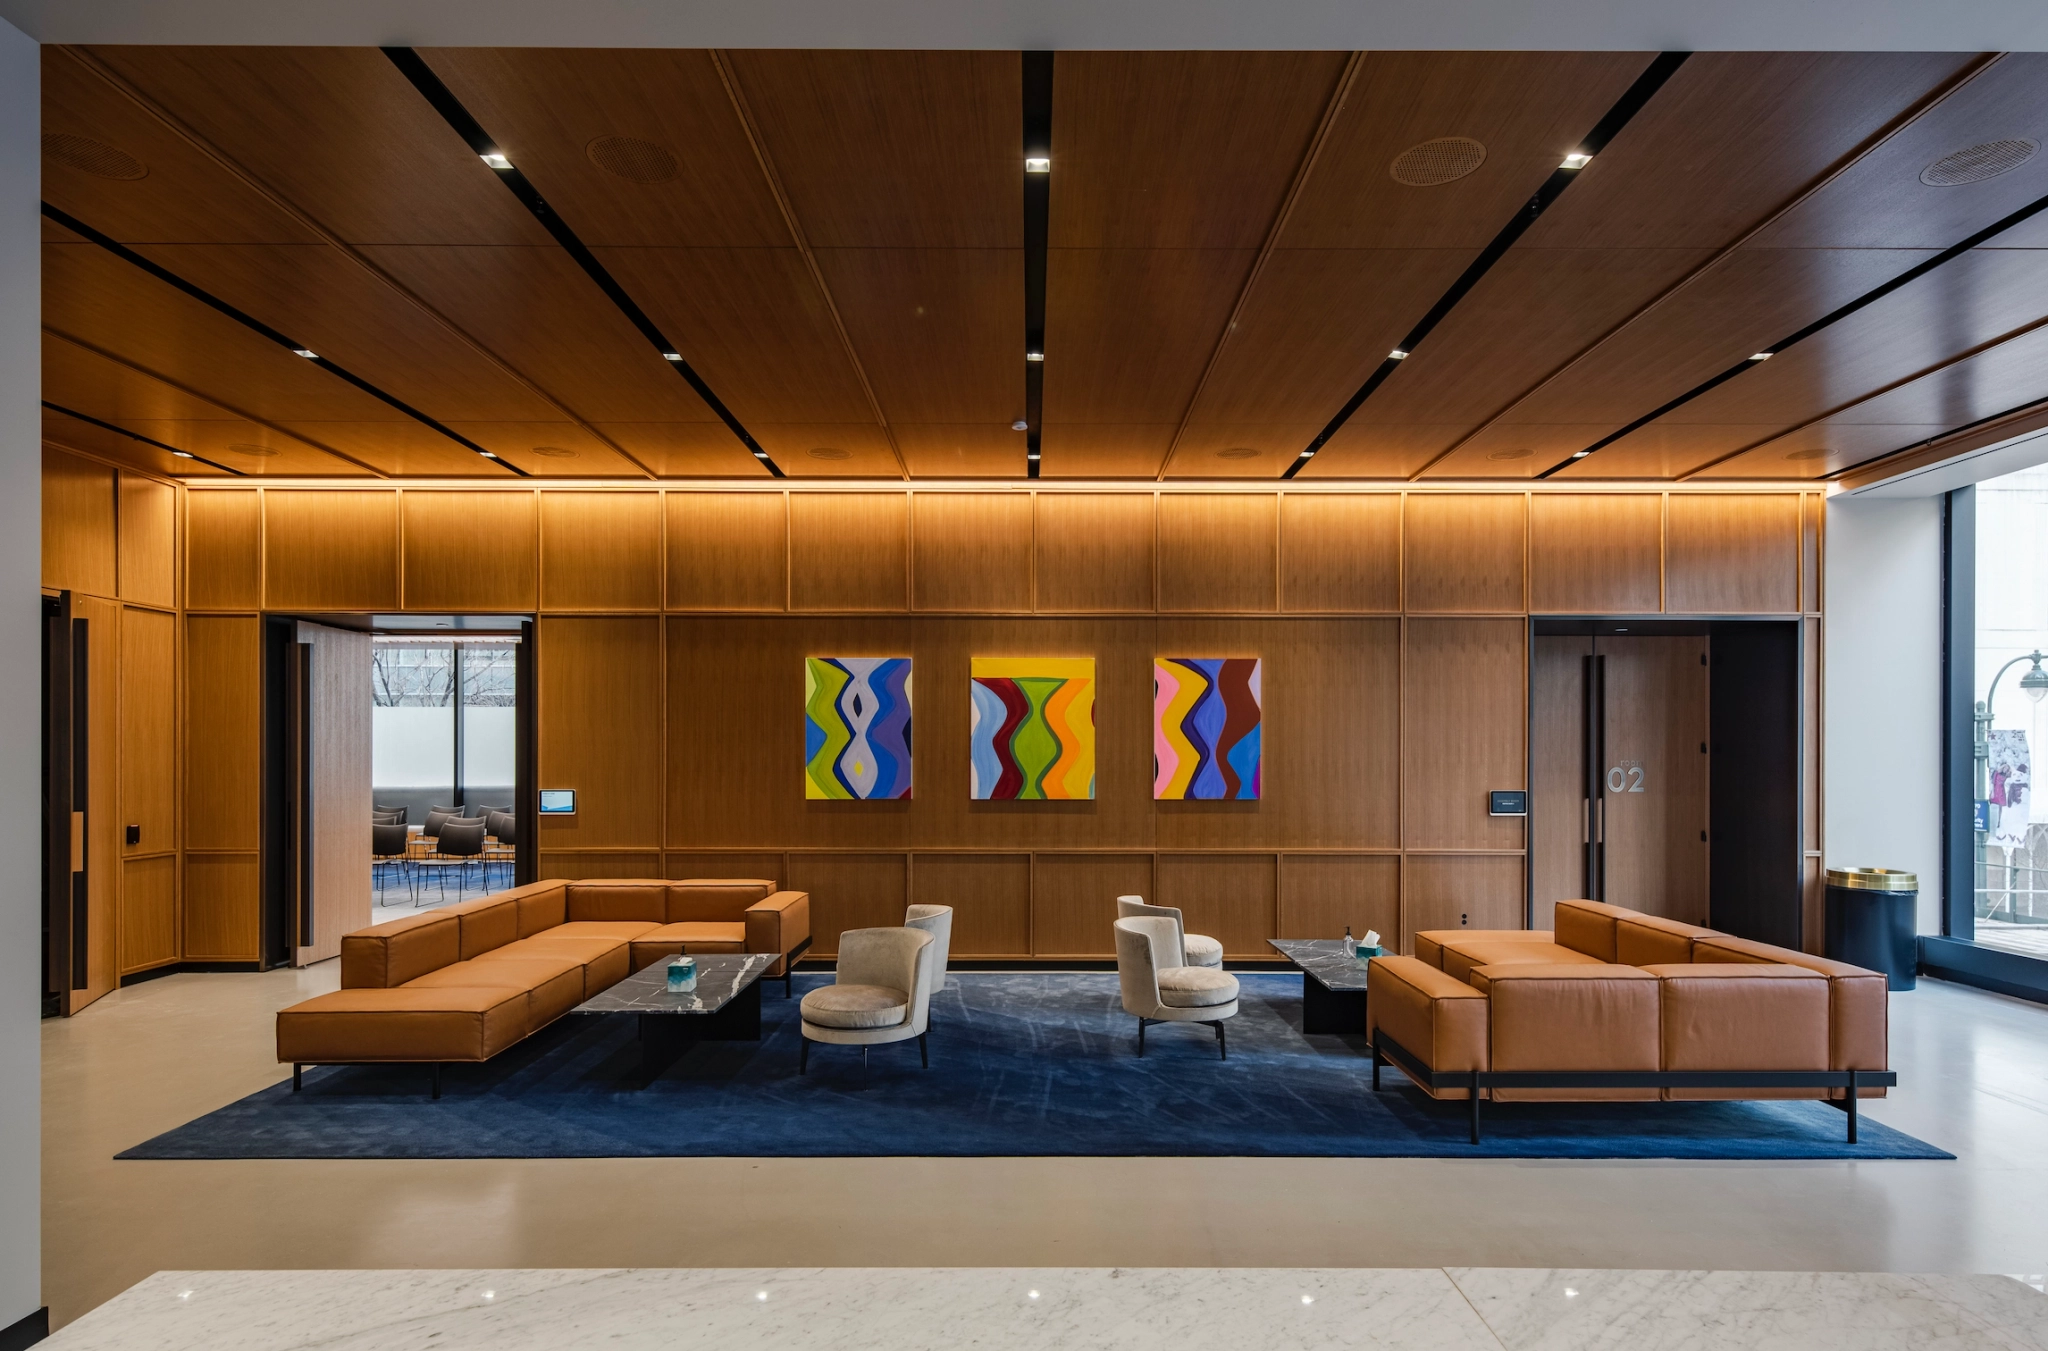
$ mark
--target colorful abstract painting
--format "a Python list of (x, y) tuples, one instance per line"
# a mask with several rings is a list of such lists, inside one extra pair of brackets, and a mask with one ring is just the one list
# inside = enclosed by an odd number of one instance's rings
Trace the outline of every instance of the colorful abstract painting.
[(971, 796), (978, 800), (1030, 800), (1091, 799), (1095, 796), (1094, 658), (972, 658), (971, 663)]
[(1155, 800), (1255, 799), (1260, 798), (1262, 662), (1255, 658), (1156, 658), (1155, 663)]
[(811, 657), (805, 661), (805, 796), (812, 799), (894, 799), (912, 796), (911, 660), (907, 658)]

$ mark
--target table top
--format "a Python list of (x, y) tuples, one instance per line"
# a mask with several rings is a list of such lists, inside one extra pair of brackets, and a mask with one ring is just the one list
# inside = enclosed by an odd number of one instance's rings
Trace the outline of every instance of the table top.
[(1268, 943), (1305, 972), (1331, 990), (1362, 991), (1367, 988), (1367, 972), (1346, 949), (1342, 939), (1311, 940), (1303, 939), (1269, 939)]
[(656, 962), (576, 1006), (574, 1013), (715, 1014), (756, 981), (778, 960), (774, 954), (697, 954), (698, 974), (697, 989), (688, 993), (670, 993), (666, 984), (667, 958)]

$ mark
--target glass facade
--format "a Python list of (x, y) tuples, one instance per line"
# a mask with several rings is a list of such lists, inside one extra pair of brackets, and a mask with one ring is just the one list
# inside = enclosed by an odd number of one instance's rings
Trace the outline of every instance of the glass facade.
[(516, 646), (501, 639), (472, 643), (382, 639), (376, 643), (372, 658), (373, 792), (378, 804), (413, 808), (412, 821), (422, 821), (428, 805), (511, 808), (516, 777)]
[(1975, 939), (1985, 946), (2048, 959), (2048, 814), (2033, 803), (2030, 758), (2048, 720), (2048, 672), (2041, 667), (2041, 650), (2048, 645), (2048, 467), (2026, 470), (1978, 484), (1975, 489), (1973, 696), (1973, 830), (1975, 851)]

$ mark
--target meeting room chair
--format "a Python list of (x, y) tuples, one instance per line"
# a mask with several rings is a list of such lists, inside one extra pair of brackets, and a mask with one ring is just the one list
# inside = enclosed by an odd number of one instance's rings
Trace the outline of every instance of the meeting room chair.
[(807, 1073), (810, 1042), (862, 1047), (864, 1072), (871, 1046), (917, 1039), (922, 1067), (929, 1067), (927, 1033), (936, 941), (930, 932), (908, 927), (852, 930), (841, 933), (833, 983), (808, 992), (800, 1003), (800, 1074)]
[[(501, 848), (514, 848), (517, 843), (516, 817), (510, 811), (491, 809), (484, 814), (487, 835), (493, 838)], [(487, 857), (484, 864), (485, 872), (485, 885), (488, 890), (490, 870), (494, 862), (506, 867), (506, 885), (512, 885), (514, 862), (510, 856), (499, 853)]]
[(931, 934), (934, 940), (934, 950), (932, 958), (932, 994), (935, 998), (944, 991), (946, 985), (950, 946), (950, 936), (954, 913), (952, 907), (927, 904), (914, 904), (907, 908), (904, 927), (922, 930)]
[(396, 868), (402, 876), (410, 876), (406, 864), (408, 849), (408, 832), (404, 822), (380, 822), (373, 825), (373, 871), (379, 879), (377, 889), (381, 895), (392, 869)]
[(481, 820), (450, 818), (440, 825), (435, 849), (432, 855), (415, 860), (414, 867), (434, 877), (438, 892), (445, 897), (445, 878), (451, 868), (457, 875), (459, 900), (466, 888), (467, 870), (471, 864), (480, 864), (484, 853), (485, 825)]
[(436, 808), (429, 811), (422, 827), (422, 835), (430, 839), (438, 838), (443, 827), (448, 822), (462, 819), (460, 812), (452, 812), (445, 809)]
[(406, 824), (407, 811), (404, 807), (397, 808), (375, 807), (373, 811), (373, 822), (377, 824)]
[(1172, 964), (1179, 956), (1179, 934), (1175, 921), (1159, 916), (1137, 916), (1114, 921), (1121, 998), (1125, 1011), (1139, 1018), (1138, 1056), (1145, 1055), (1145, 1030), (1151, 1023), (1172, 1022), (1205, 1023), (1212, 1025), (1222, 1058), (1227, 1060), (1227, 1041), (1224, 1022), (1238, 1012), (1239, 983), (1236, 977), (1217, 968)]
[(1219, 940), (1203, 935), (1186, 933), (1182, 913), (1178, 908), (1149, 905), (1139, 895), (1125, 895), (1117, 898), (1119, 919), (1145, 916), (1171, 918), (1175, 928), (1181, 960), (1175, 964), (1188, 966), (1221, 968), (1223, 964), (1223, 946)]

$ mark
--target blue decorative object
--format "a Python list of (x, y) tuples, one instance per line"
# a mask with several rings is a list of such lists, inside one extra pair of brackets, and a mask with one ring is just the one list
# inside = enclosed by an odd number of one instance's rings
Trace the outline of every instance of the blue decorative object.
[(697, 988), (698, 966), (694, 956), (684, 954), (671, 958), (666, 971), (668, 991), (672, 993), (692, 993)]

